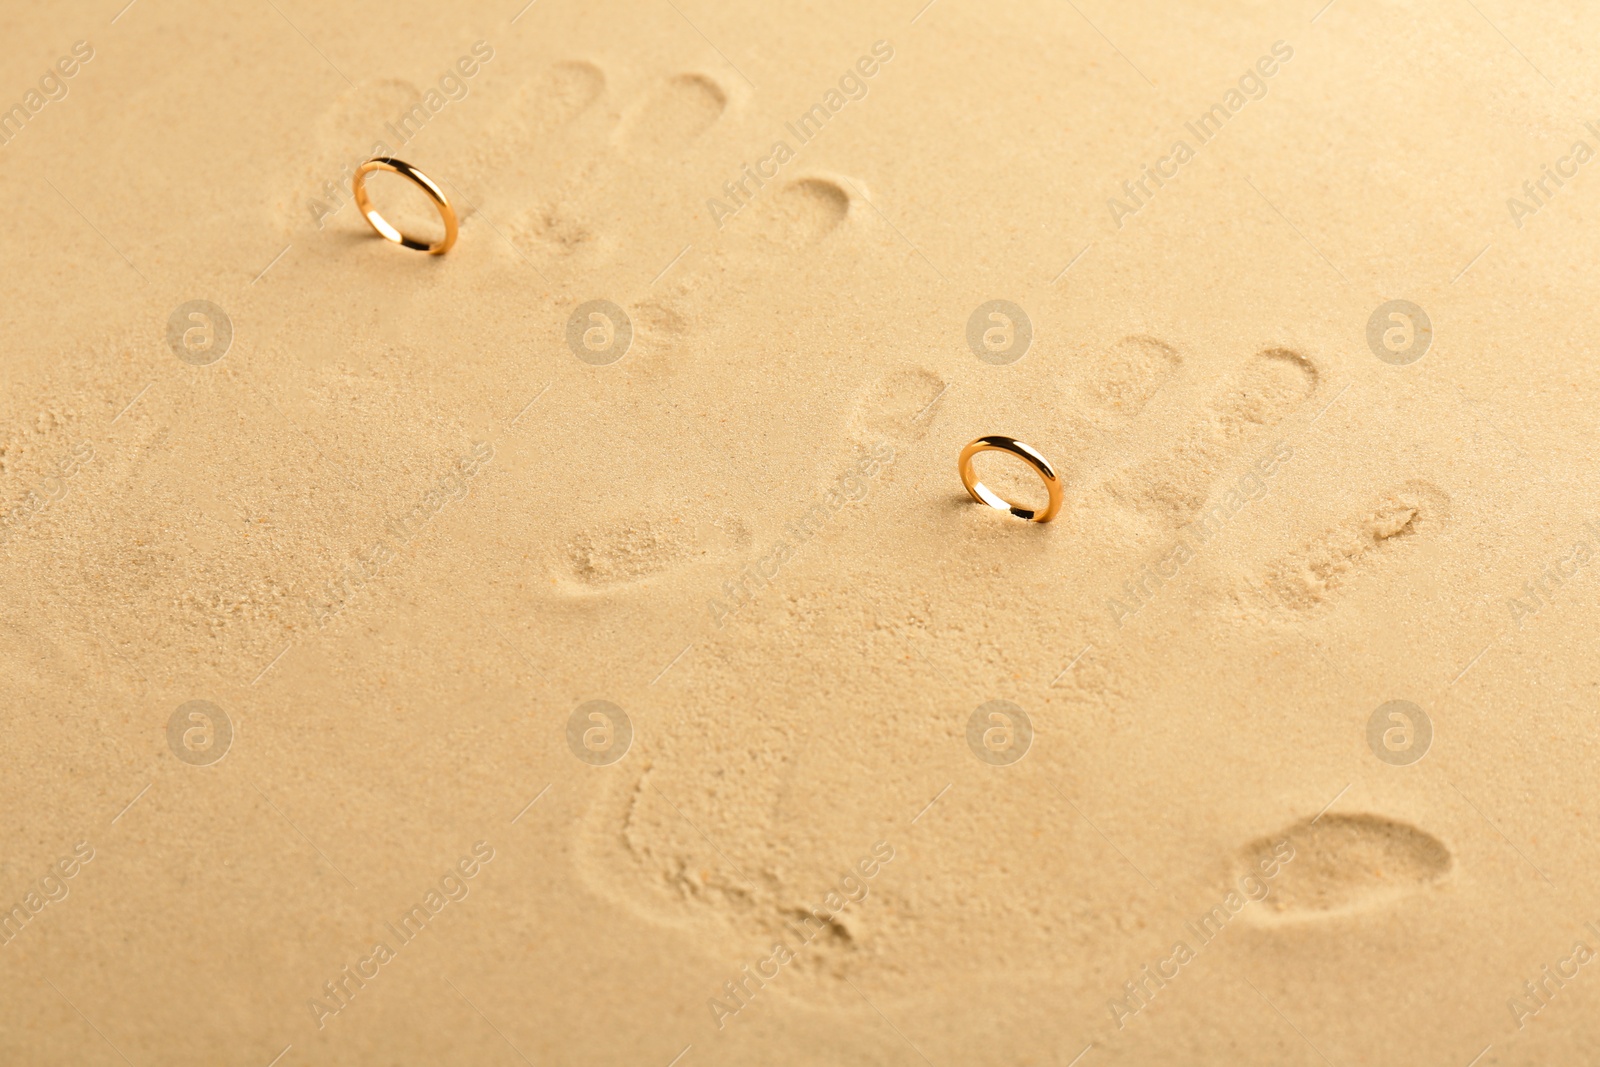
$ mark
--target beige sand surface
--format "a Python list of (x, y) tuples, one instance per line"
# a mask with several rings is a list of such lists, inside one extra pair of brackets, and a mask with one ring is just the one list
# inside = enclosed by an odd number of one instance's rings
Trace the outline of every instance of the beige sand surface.
[[(0, 106), (19, 105), (0, 151), (6, 235), (0, 260), (0, 752), (0, 1063), (8, 1065), (1338, 1065), (1587, 1065), (1600, 1055), (1596, 616), (1600, 521), (1594, 472), (1600, 111), (1594, 10), (1490, 0), (1112, 3), (1105, 0), (761, 3), (332, 4), (98, 0), (0, 11)], [(438, 259), (379, 241), (348, 203), (348, 170), (381, 144), (439, 179), (462, 213), (460, 244)], [(961, 445), (992, 432), (1025, 439), (1058, 464), (1067, 488), (1060, 518), (1032, 527), (969, 501), (954, 474)], [(427, 205), (389, 178), (373, 194), (401, 223), (432, 225)], [(1010, 492), (1038, 492), (1003, 461), (981, 468)]]

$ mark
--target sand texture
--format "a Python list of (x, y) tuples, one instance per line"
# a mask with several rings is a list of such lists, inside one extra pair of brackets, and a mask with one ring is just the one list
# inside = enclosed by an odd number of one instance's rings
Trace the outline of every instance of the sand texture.
[[(0, 10), (0, 695), (0, 1065), (497, 1065), (1579, 1067), (1600, 1056), (1600, 667), (1597, 662), (1600, 130), (1599, 14), (1590, 5), (1340, 1), (757, 3), (752, 0), (423, 4), (103, 0)], [(378, 239), (350, 201), (351, 169), (374, 153), (401, 157), (435, 178), (461, 216), (456, 248), (435, 258)], [(955, 474), (961, 446), (987, 433), (1023, 439), (1057, 466), (1066, 498), (1056, 521), (1030, 525), (971, 501)], [(375, 176), (372, 197), (403, 230), (437, 232), (433, 208), (397, 176)], [(977, 469), (1002, 494), (1043, 501), (1031, 471), (991, 452)]]

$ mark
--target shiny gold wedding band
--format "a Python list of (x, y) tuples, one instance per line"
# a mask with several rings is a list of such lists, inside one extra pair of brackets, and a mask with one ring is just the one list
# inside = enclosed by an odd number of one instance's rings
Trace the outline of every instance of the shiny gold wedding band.
[[(1038, 522), (1047, 522), (1054, 518), (1062, 506), (1063, 495), (1060, 482), (1051, 465), (1033, 448), (1012, 438), (1000, 435), (990, 435), (976, 439), (963, 448), (959, 458), (958, 467), (962, 482), (974, 500), (1023, 519)], [(1001, 451), (1017, 457), (1034, 469), (1044, 483), (1048, 493), (1048, 503), (1043, 511), (1038, 512), (1014, 505), (1000, 497), (977, 480), (973, 468), (973, 457), (983, 451)]]
[[(458, 230), (456, 215), (444, 194), (435, 183), (424, 174), (402, 160), (385, 157), (374, 157), (357, 168), (353, 181), (353, 193), (358, 209), (376, 232), (388, 240), (409, 248), (439, 255), (448, 251), (456, 241)], [(414, 183), (433, 201), (445, 224), (445, 235), (441, 241), (430, 244), (405, 236), (373, 209), (365, 185), (367, 174), (375, 171), (384, 171), (399, 174)]]

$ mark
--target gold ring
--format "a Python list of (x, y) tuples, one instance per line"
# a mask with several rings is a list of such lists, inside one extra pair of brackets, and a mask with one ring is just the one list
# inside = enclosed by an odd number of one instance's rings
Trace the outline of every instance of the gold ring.
[[(375, 231), (383, 237), (404, 247), (437, 255), (447, 252), (455, 243), (458, 231), (456, 215), (444, 194), (434, 182), (421, 172), (398, 158), (374, 157), (357, 168), (353, 180), (353, 193), (358, 209)], [(406, 236), (384, 219), (372, 206), (365, 187), (366, 175), (375, 171), (384, 171), (398, 174), (412, 181), (433, 201), (445, 224), (445, 236), (438, 243), (428, 244)]]
[[(1042, 523), (1052, 520), (1061, 508), (1063, 498), (1060, 481), (1049, 462), (1030, 446), (1012, 438), (1000, 435), (989, 435), (972, 440), (960, 453), (958, 468), (962, 482), (974, 500), (1023, 519)], [(973, 468), (973, 457), (983, 451), (1001, 451), (1023, 460), (1040, 476), (1048, 492), (1048, 502), (1044, 510), (1038, 512), (1011, 504), (977, 481)]]

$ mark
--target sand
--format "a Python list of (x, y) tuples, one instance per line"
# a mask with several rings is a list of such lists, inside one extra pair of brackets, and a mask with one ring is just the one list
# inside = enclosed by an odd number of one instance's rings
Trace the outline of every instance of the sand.
[[(215, 5), (115, 0), (0, 12), (0, 190), (10, 208), (0, 275), (0, 686), (6, 709), (0, 812), (0, 1062), (11, 1064), (1280, 1065), (1583, 1064), (1600, 1038), (1596, 755), (1595, 228), (1600, 120), (1587, 41), (1600, 23), (1557, 4), (1188, 3), (846, 4)], [(434, 258), (380, 241), (349, 204), (349, 169), (384, 150), (433, 175), (460, 209), (460, 243)], [(1040, 449), (1066, 483), (1060, 518), (1031, 526), (970, 501), (954, 469), (966, 441), (998, 432)], [(427, 203), (387, 176), (372, 195), (403, 228), (437, 227)], [(988, 454), (979, 469), (1003, 493), (1041, 497), (1031, 473)]]

